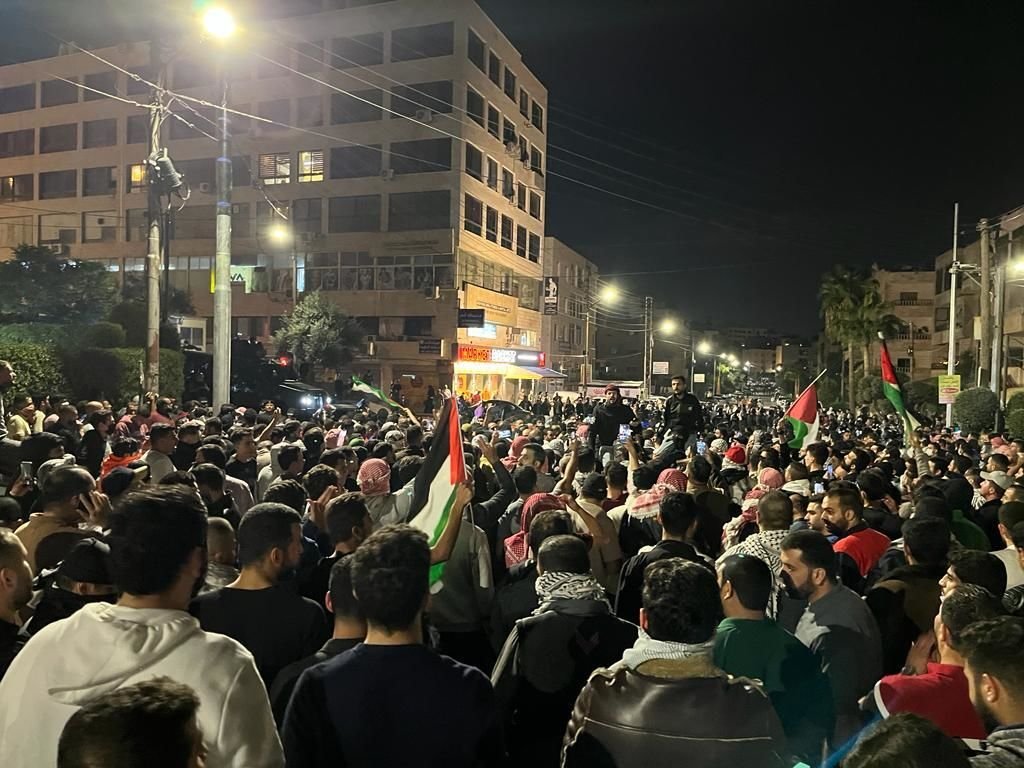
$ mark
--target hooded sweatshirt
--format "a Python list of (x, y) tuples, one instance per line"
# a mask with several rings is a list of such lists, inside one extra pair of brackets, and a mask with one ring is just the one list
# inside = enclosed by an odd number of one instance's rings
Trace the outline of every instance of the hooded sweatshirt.
[(17, 657), (0, 684), (0, 766), (56, 766), (58, 740), (67, 721), (77, 709), (102, 694), (158, 676), (166, 676), (195, 690), (201, 703), (197, 716), (208, 751), (207, 768), (280, 768), (285, 764), (266, 693), (250, 653), (232, 638), (202, 631), (197, 621), (183, 611), (159, 609), (135, 609), (100, 603), (86, 606), (67, 619), (50, 624), (34, 636)]
[(1009, 726), (997, 729), (990, 734), (987, 740), (987, 752), (970, 758), (971, 768), (1018, 768), (1024, 764), (1024, 726)]

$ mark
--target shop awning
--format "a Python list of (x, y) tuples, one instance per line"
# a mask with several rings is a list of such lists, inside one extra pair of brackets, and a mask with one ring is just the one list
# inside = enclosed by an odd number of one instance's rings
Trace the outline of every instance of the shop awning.
[(525, 370), (533, 373), (540, 378), (567, 378), (567, 375), (558, 371), (544, 367), (530, 367), (524, 366)]

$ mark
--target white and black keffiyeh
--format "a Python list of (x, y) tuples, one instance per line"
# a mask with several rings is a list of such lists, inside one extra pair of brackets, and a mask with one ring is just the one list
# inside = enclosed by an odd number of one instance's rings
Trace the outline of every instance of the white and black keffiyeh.
[(603, 602), (610, 607), (605, 590), (591, 573), (582, 574), (567, 572), (552, 571), (543, 573), (538, 576), (535, 587), (539, 605), (533, 614), (538, 614), (548, 610), (550, 603), (560, 600), (594, 600)]
[(664, 659), (677, 660), (701, 656), (711, 657), (714, 647), (714, 634), (706, 643), (690, 644), (659, 640), (650, 637), (644, 630), (640, 628), (637, 640), (633, 647), (628, 649), (623, 653), (622, 662), (627, 668), (635, 669), (646, 661), (657, 659)]

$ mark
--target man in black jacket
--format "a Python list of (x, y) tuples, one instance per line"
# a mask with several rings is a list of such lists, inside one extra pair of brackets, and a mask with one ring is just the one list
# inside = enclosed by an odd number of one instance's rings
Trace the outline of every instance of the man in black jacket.
[(593, 671), (617, 662), (638, 637), (638, 627), (613, 615), (604, 590), (591, 573), (586, 544), (577, 536), (559, 535), (548, 538), (541, 547), (537, 558), (539, 607), (532, 616), (518, 621), (505, 644), (492, 676), (497, 702), (505, 724), (504, 731), (513, 762), (540, 766), (558, 766), (563, 733), (576, 697)]
[(589, 431), (589, 444), (597, 451), (603, 447), (613, 445), (619, 435), (621, 425), (627, 425), (634, 421), (636, 417), (632, 409), (622, 402), (621, 393), (617, 385), (608, 385), (605, 391), (606, 400), (595, 407), (593, 414), (593, 422)]
[(704, 416), (702, 407), (699, 400), (687, 389), (687, 380), (685, 376), (678, 375), (673, 377), (671, 381), (672, 395), (666, 398), (663, 417), (663, 428), (679, 439), (680, 444), (684, 444), (693, 435), (704, 428)]
[(697, 524), (698, 507), (692, 495), (682, 492), (672, 492), (662, 500), (657, 518), (662, 530), (661, 541), (652, 548), (629, 559), (621, 570), (615, 605), (615, 614), (621, 618), (634, 623), (638, 623), (642, 600), (644, 571), (649, 564), (667, 558), (674, 557), (703, 564), (699, 554), (686, 540), (692, 536)]

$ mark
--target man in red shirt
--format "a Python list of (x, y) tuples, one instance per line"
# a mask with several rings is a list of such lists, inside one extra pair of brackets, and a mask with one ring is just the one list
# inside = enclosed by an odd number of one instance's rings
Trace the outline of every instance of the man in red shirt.
[[(900, 712), (911, 712), (931, 720), (952, 738), (985, 739), (987, 732), (970, 699), (967, 679), (964, 672), (965, 661), (960, 648), (961, 633), (971, 623), (1000, 616), (1004, 613), (1000, 600), (981, 587), (967, 583), (959, 587), (943, 602), (934, 624), (934, 635), (923, 636), (909, 652), (907, 665), (901, 674), (883, 677), (875, 686), (873, 692), (862, 701), (863, 709), (876, 710), (885, 718)], [(937, 649), (939, 662), (929, 661), (932, 651)]]
[(822, 502), (823, 520), (829, 532), (839, 537), (833, 547), (840, 560), (840, 576), (844, 585), (863, 594), (866, 577), (889, 547), (891, 543), (887, 536), (869, 527), (863, 518), (863, 500), (859, 490), (852, 486), (833, 487), (825, 496)]

